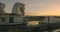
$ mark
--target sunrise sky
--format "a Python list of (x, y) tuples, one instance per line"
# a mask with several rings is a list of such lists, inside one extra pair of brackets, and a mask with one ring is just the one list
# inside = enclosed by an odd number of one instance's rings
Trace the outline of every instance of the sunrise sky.
[(11, 13), (12, 9), (13, 6), (15, 2), (20, 2), (25, 4), (25, 15), (29, 15), (38, 16), (43, 16), (41, 15), (47, 16), (45, 15), (54, 16), (59, 16), (60, 14), (60, 0), (0, 0), (0, 2), (7, 4), (6, 5), (5, 11), (8, 13)]

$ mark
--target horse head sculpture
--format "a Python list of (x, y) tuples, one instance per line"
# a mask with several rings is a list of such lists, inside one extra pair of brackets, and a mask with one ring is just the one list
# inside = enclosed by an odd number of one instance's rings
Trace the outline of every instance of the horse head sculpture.
[(24, 11), (25, 7), (23, 6), (26, 6), (22, 3), (17, 2), (17, 3), (14, 4), (12, 12), (14, 14), (20, 14), (24, 15)]
[(0, 2), (0, 14), (4, 15), (2, 14), (6, 13), (4, 12), (5, 4)]

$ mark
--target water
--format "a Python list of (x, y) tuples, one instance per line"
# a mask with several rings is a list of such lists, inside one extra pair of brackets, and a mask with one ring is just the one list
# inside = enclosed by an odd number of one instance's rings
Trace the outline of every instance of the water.
[(41, 21), (28, 21), (28, 24), (26, 25), (39, 25), (39, 22)]

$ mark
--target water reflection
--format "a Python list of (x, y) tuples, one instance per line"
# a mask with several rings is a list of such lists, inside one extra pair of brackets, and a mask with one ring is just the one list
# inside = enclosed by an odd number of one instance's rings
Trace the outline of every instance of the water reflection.
[(26, 25), (32, 25), (30, 26), (35, 25), (39, 25), (39, 22), (41, 21), (28, 21), (28, 24)]

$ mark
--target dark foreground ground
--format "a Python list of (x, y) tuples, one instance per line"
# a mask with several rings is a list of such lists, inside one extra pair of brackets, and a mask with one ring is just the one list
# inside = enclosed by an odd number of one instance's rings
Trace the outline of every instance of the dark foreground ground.
[(51, 32), (56, 29), (59, 29), (60, 27), (60, 23), (50, 23), (48, 24), (41, 24), (40, 26), (36, 27), (29, 27), (26, 25), (0, 25), (0, 32)]
[(41, 30), (40, 31), (39, 27), (29, 27), (25, 25), (0, 25), (0, 32), (45, 32)]

